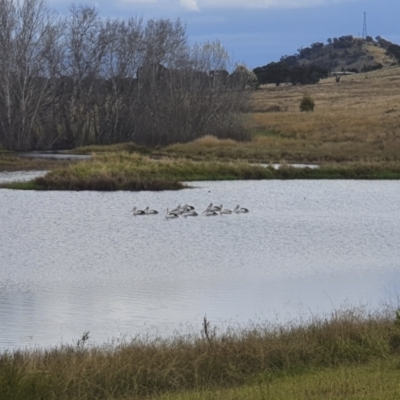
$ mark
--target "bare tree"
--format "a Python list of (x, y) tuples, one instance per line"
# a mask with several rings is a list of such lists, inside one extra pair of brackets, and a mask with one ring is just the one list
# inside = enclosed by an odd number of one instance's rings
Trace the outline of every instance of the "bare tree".
[(42, 0), (0, 0), (0, 145), (17, 150), (37, 148), (71, 147), (93, 143), (103, 144), (130, 141), (150, 145), (189, 141), (206, 134), (213, 134), (220, 137), (242, 137), (243, 130), (237, 117), (247, 99), (247, 95), (231, 88), (227, 78), (231, 63), (228, 53), (219, 41), (189, 46), (187, 41), (186, 27), (180, 20), (172, 21), (168, 19), (152, 20), (144, 23), (142, 19), (102, 20), (94, 8), (85, 6), (72, 6), (67, 18), (58, 17), (46, 7)]
[(55, 16), (45, 5), (42, 0), (26, 0), (22, 2), (16, 2), (4, 0), (0, 0), (0, 50), (2, 54), (0, 62), (0, 101), (1, 105), (0, 118), (1, 130), (0, 137), (4, 146), (22, 150), (37, 147), (41, 133), (39, 118), (41, 109), (47, 101), (47, 95), (50, 88), (49, 77), (43, 69), (43, 51), (46, 45), (45, 40), (46, 36), (51, 29)]

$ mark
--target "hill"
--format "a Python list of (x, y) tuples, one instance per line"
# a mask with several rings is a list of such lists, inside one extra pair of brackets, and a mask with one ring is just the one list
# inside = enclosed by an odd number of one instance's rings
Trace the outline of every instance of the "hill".
[(354, 73), (371, 71), (391, 66), (396, 65), (400, 62), (400, 46), (384, 39), (378, 35), (375, 39), (369, 36), (365, 38), (357, 38), (349, 35), (336, 38), (329, 38), (326, 44), (319, 42), (314, 43), (307, 47), (298, 49), (298, 52), (294, 55), (286, 55), (282, 56), (279, 62), (274, 62), (261, 67), (254, 68), (254, 72), (262, 84), (269, 83), (274, 83), (278, 85), (285, 82), (298, 83), (315, 83), (332, 72), (345, 71), (355, 72)]
[[(337, 38), (329, 39), (327, 44), (319, 43), (314, 43), (309, 47), (300, 49), (297, 55), (295, 64), (302, 66), (307, 66), (312, 65), (332, 71), (355, 71), (359, 72), (372, 70), (397, 64), (397, 60), (394, 52), (389, 51), (394, 44), (378, 36), (375, 41), (372, 37), (362, 38), (355, 38), (350, 35)], [(284, 56), (281, 60), (285, 60)]]

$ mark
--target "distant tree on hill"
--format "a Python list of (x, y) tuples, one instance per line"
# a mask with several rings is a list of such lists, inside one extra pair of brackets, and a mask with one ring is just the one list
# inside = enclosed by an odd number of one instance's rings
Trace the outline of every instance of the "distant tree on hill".
[(387, 49), (387, 53), (388, 53), (394, 56), (395, 57), (397, 62), (400, 63), (400, 46), (395, 44), (391, 44)]
[(309, 66), (305, 67), (301, 66), (289, 66), (283, 61), (277, 63), (273, 62), (262, 67), (258, 67), (253, 70), (257, 77), (260, 84), (274, 83), (278, 87), (281, 83), (304, 84), (315, 84), (322, 78), (328, 76), (328, 70), (313, 66)]
[(280, 62), (281, 62), (287, 65), (288, 66), (293, 66), (297, 65), (298, 59), (299, 58), (295, 55), (290, 56), (286, 55), (280, 58)]

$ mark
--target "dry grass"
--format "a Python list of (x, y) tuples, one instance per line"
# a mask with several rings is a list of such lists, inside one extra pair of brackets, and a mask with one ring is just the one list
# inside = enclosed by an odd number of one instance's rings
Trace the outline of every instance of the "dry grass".
[[(396, 83), (400, 83), (400, 67), (395, 67), (369, 73), (341, 77), (340, 83), (336, 83), (334, 78), (329, 78), (316, 85), (279, 87), (268, 87), (253, 94), (253, 107), (259, 109), (263, 107), (267, 109), (275, 105), (288, 110), (284, 112), (253, 113), (248, 120), (253, 129), (261, 131), (273, 130), (280, 133), (280, 138), (292, 138), (297, 144), (298, 148), (306, 147), (308, 153), (312, 153), (308, 148), (313, 147), (318, 150), (319, 158), (323, 160), (329, 157), (334, 160), (340, 161), (344, 160), (399, 160), (400, 151), (400, 95)], [(315, 102), (315, 111), (311, 113), (300, 113), (299, 106), (302, 96), (306, 93), (311, 95)]]
[(62, 167), (68, 165), (74, 161), (69, 160), (65, 160), (43, 159), (37, 158), (17, 157), (7, 153), (3, 154), (0, 153), (0, 171), (4, 171), (43, 170), (50, 170), (58, 167)]
[(65, 346), (51, 350), (22, 351), (0, 354), (0, 399), (128, 399), (191, 390), (199, 391), (232, 388), (257, 382), (262, 385), (284, 376), (298, 377), (306, 373), (323, 368), (338, 368), (344, 370), (350, 366), (357, 366), (379, 360), (394, 358), (400, 363), (400, 326), (393, 310), (369, 314), (359, 309), (334, 313), (331, 318), (311, 320), (308, 324), (293, 323), (286, 326), (257, 325), (244, 329), (230, 329), (218, 335), (205, 319), (201, 335), (194, 333), (179, 335), (169, 339), (146, 339), (136, 338), (132, 342), (94, 348), (87, 347), (81, 342), (79, 346)]
[[(191, 157), (195, 159), (215, 158), (234, 159), (240, 158), (252, 161), (277, 162), (284, 160), (291, 162), (313, 162), (318, 163), (351, 161), (398, 162), (400, 158), (400, 93), (397, 88), (400, 81), (400, 67), (393, 67), (377, 71), (342, 77), (340, 83), (336, 83), (334, 78), (328, 78), (315, 85), (295, 86), (279, 86), (267, 85), (252, 94), (250, 111), (247, 115), (247, 125), (254, 133), (253, 141), (238, 143), (226, 143), (208, 138), (204, 139), (206, 146), (201, 140), (187, 144), (179, 144), (167, 147), (164, 152), (170, 155)], [(304, 113), (299, 110), (300, 102), (304, 94), (309, 94), (315, 102), (315, 112)]]

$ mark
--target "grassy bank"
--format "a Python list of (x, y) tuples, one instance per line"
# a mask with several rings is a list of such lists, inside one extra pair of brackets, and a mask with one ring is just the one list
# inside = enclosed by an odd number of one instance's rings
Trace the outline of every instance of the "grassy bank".
[[(206, 319), (200, 334), (177, 335), (169, 339), (145, 339), (137, 338), (128, 343), (94, 348), (89, 347), (82, 342), (75, 346), (65, 346), (50, 350), (18, 351), (0, 354), (0, 399), (129, 399), (161, 396), (165, 399), (186, 398), (265, 398), (265, 393), (277, 393), (276, 398), (284, 398), (285, 393), (291, 393), (290, 398), (345, 398), (364, 392), (366, 399), (379, 397), (369, 397), (363, 385), (370, 378), (376, 381), (385, 373), (385, 377), (375, 388), (375, 393), (387, 398), (399, 388), (400, 354), (400, 316), (393, 310), (368, 314), (362, 310), (336, 312), (331, 318), (314, 319), (306, 324), (289, 324), (285, 326), (257, 325), (242, 329), (230, 329), (218, 335)], [(356, 376), (360, 371), (367, 375), (352, 382), (351, 376)], [(339, 397), (329, 396), (336, 391)], [(302, 396), (295, 395), (302, 392)]]
[(302, 179), (400, 179), (400, 164), (392, 163), (369, 163), (326, 165), (319, 168), (296, 168), (284, 164), (278, 169), (271, 166), (252, 165), (246, 162), (219, 162), (215, 161), (201, 162), (196, 162), (185, 159), (167, 159), (157, 160), (134, 153), (120, 152), (122, 153), (106, 153), (94, 156), (91, 160), (70, 164), (62, 168), (57, 168), (46, 175), (29, 182), (8, 183), (0, 185), (0, 187), (19, 189), (66, 190), (100, 190), (104, 191), (119, 190), (174, 190), (186, 187), (184, 182), (191, 181), (216, 180)]

